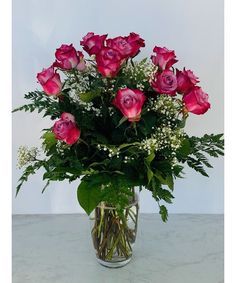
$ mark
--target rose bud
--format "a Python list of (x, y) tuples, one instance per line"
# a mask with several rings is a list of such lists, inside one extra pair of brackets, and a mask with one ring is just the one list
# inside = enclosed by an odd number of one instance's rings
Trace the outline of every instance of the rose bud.
[(131, 33), (130, 35), (126, 37), (122, 37), (120, 36), (112, 39), (108, 39), (106, 40), (107, 46), (117, 51), (121, 54), (122, 58), (134, 57), (138, 52), (140, 48), (141, 47), (145, 46), (144, 41), (144, 40), (139, 37), (140, 36), (134, 33)]
[(177, 92), (181, 93), (185, 93), (186, 92), (197, 83), (199, 82), (198, 77), (195, 76), (191, 70), (185, 70), (185, 68), (184, 67), (183, 71), (176, 70), (177, 84), (178, 82)]
[(68, 144), (72, 145), (72, 144), (76, 143), (80, 136), (80, 131), (77, 127), (76, 125), (74, 116), (72, 114), (64, 112), (65, 113), (62, 113), (60, 120), (56, 121), (53, 127), (52, 131), (54, 134), (56, 139), (61, 140), (62, 140)]
[(151, 56), (151, 61), (152, 59), (153, 64), (159, 67), (163, 70), (168, 69), (174, 64), (179, 61), (175, 59), (176, 57), (174, 50), (169, 50), (165, 47), (162, 48), (160, 47), (155, 46), (153, 50), (156, 54)]
[(133, 89), (125, 88), (123, 89), (119, 89), (116, 96), (112, 102), (112, 104), (116, 106), (122, 113), (125, 117), (127, 117), (130, 122), (139, 121), (142, 108), (143, 105), (146, 99), (146, 97), (143, 93), (143, 92), (137, 89)]
[(90, 56), (95, 54), (95, 55), (100, 51), (103, 46), (104, 48), (104, 42), (107, 36), (108, 35), (96, 35), (92, 32), (89, 32), (87, 35), (82, 38), (84, 40), (80, 41), (80, 45), (84, 47), (83, 48)]
[(132, 53), (131, 51), (130, 57), (134, 57), (135, 56), (139, 53), (140, 49), (140, 48), (145, 46), (145, 42), (144, 39), (140, 38), (141, 37), (137, 34), (133, 32), (131, 33), (130, 34), (130, 35), (126, 37), (127, 42), (131, 45), (132, 49)]
[(60, 48), (56, 49), (55, 56), (57, 60), (54, 64), (54, 67), (58, 67), (65, 70), (70, 70), (74, 68), (78, 65), (79, 61), (79, 58), (75, 49), (72, 44), (68, 45), (64, 45), (63, 43)]
[(50, 67), (46, 69), (45, 70), (44, 68), (42, 72), (37, 74), (37, 78), (39, 83), (42, 85), (44, 92), (48, 95), (58, 95), (61, 91), (62, 87), (62, 83), (61, 83), (59, 74), (55, 72), (53, 66)]
[(198, 115), (203, 114), (210, 108), (210, 104), (208, 101), (208, 94), (202, 91), (201, 87), (195, 86), (193, 88), (189, 90), (189, 92), (184, 95), (183, 98), (183, 102), (185, 106), (185, 107), (188, 111)]
[(168, 70), (164, 70), (164, 71), (160, 73), (158, 72), (156, 73), (152, 82), (151, 83), (152, 88), (157, 92), (161, 94), (167, 94), (172, 96), (176, 95), (177, 83), (177, 79), (175, 75), (172, 71)]
[(110, 48), (105, 47), (97, 54), (96, 59), (98, 70), (102, 75), (102, 76), (112, 78), (116, 76), (120, 68), (122, 62), (121, 60), (121, 56), (119, 52), (115, 50)]
[(79, 51), (77, 51), (77, 55), (79, 59), (79, 62), (76, 68), (80, 71), (83, 72), (86, 68), (86, 62), (85, 62), (83, 53)]

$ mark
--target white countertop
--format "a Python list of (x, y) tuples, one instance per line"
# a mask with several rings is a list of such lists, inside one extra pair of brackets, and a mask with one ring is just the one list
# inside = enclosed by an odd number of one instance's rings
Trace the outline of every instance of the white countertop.
[(141, 214), (139, 220), (138, 234), (132, 260), (126, 267), (115, 269), (110, 269), (97, 264), (90, 236), (89, 221), (87, 216), (79, 214), (80, 215), (23, 215), (13, 216), (13, 283), (101, 283), (155, 283), (223, 283), (223, 215), (181, 215), (173, 214), (169, 216), (169, 220), (167, 224), (162, 223), (158, 214)]

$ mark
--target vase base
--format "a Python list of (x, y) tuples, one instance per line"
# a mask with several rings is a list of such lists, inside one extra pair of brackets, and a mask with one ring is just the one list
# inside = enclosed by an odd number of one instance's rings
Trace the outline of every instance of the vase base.
[(122, 267), (126, 265), (130, 262), (131, 258), (130, 256), (128, 259), (120, 261), (105, 261), (98, 258), (96, 258), (99, 264), (100, 264), (106, 267), (111, 268), (118, 268)]

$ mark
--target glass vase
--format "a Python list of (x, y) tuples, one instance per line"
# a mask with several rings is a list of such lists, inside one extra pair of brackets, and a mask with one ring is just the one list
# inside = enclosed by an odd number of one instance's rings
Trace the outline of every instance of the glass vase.
[(133, 248), (136, 238), (138, 221), (139, 205), (139, 196), (138, 191), (135, 191), (132, 199), (130, 200), (130, 204), (122, 210), (118, 211), (115, 207), (107, 206), (106, 204), (102, 203), (96, 207), (90, 215), (90, 219), (91, 233), (93, 244), (96, 254), (97, 261), (102, 265), (108, 267), (114, 268), (123, 266), (130, 262), (131, 258), (132, 258)]

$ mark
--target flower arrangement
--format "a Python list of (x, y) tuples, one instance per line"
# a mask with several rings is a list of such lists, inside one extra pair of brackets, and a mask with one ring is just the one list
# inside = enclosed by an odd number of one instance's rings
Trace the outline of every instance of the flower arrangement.
[(199, 78), (189, 69), (179, 70), (173, 66), (178, 62), (175, 52), (164, 47), (155, 46), (152, 57), (135, 62), (134, 58), (146, 44), (137, 33), (131, 33), (127, 36), (120, 36), (108, 39), (106, 35), (97, 35), (90, 32), (79, 42), (90, 57), (86, 58), (81, 51), (77, 51), (73, 45), (62, 44), (55, 52), (55, 62), (48, 68), (37, 74), (37, 79), (43, 90), (37, 90), (27, 93), (24, 98), (31, 102), (14, 110), (34, 111), (43, 112), (43, 117), (48, 116), (54, 121), (42, 135), (42, 149), (20, 147), (19, 152), (19, 167), (25, 167), (16, 190), (17, 194), (23, 183), (40, 168), (46, 170), (42, 178), (47, 181), (42, 193), (51, 181), (61, 181), (66, 179), (70, 182), (81, 179), (77, 192), (78, 202), (89, 215), (101, 201), (115, 207), (119, 212), (126, 207), (134, 193), (133, 187), (139, 186), (150, 191), (157, 202), (162, 220), (166, 221), (169, 216), (164, 202), (171, 203), (173, 199), (174, 179), (182, 176), (185, 163), (204, 176), (208, 176), (204, 167), (212, 167), (206, 158), (206, 154), (215, 157), (223, 154), (224, 143), (222, 134), (206, 134), (201, 137), (189, 136), (184, 130), (188, 116), (193, 114), (200, 115), (206, 113), (210, 107), (208, 96), (199, 85)]

